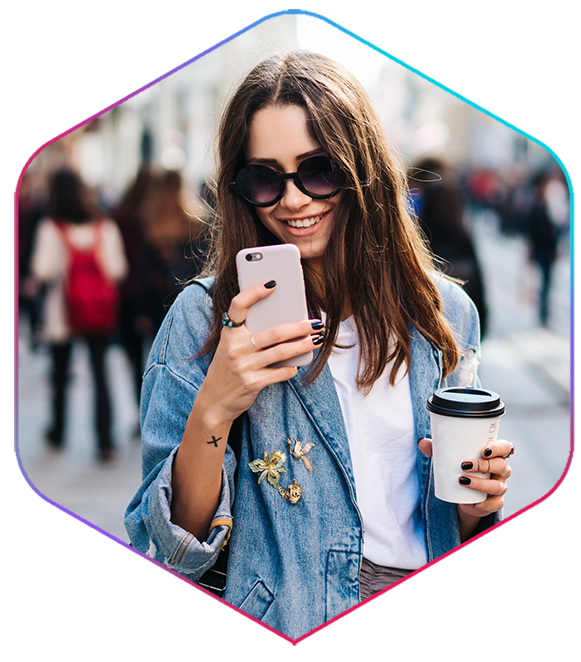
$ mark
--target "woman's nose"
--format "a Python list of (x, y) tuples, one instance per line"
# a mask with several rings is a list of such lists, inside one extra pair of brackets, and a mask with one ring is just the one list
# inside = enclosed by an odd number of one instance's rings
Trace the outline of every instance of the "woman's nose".
[(312, 200), (312, 198), (300, 190), (292, 179), (286, 180), (283, 195), (280, 201), (280, 205), (288, 209), (299, 209), (309, 204)]

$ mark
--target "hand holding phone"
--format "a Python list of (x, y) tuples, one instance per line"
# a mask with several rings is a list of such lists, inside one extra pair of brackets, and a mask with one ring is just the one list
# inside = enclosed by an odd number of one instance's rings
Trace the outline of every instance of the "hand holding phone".
[[(258, 301), (249, 308), (245, 323), (247, 329), (253, 334), (279, 324), (300, 321), (308, 319), (308, 315), (302, 267), (300, 261), (300, 250), (292, 244), (284, 244), (243, 249), (236, 255), (236, 264), (240, 291), (257, 284), (275, 280), (277, 284), (275, 291), (267, 297)], [(308, 352), (275, 364), (272, 367), (287, 366), (306, 366), (312, 359), (312, 352)]]

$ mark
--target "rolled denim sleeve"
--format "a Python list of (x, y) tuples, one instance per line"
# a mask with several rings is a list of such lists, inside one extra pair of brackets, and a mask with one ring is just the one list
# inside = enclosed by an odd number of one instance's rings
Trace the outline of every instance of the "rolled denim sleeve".
[(199, 288), (190, 286), (180, 295), (167, 315), (153, 344), (143, 380), (141, 407), (142, 473), (143, 482), (126, 510), (124, 522), (132, 545), (143, 553), (194, 581), (216, 562), (221, 546), (228, 538), (232, 520), (231, 509), (234, 497), (233, 478), (236, 462), (232, 449), (227, 446), (222, 471), (222, 488), (218, 507), (213, 518), (214, 525), (206, 541), (200, 541), (191, 534), (171, 521), (172, 485), (173, 463), (183, 435), (188, 417), (199, 388), (203, 382), (210, 360), (208, 356), (200, 358), (197, 353), (206, 336), (209, 317), (207, 295)]
[[(144, 482), (127, 509), (125, 524), (133, 546), (151, 558), (171, 568), (186, 577), (194, 581), (215, 563), (222, 544), (228, 539), (230, 527), (225, 523), (213, 528), (207, 540), (203, 542), (171, 521), (172, 471), (176, 448), (165, 461), (161, 463), (158, 470)], [(223, 470), (221, 495), (219, 504), (214, 517), (214, 521), (231, 521), (232, 492), (230, 479), (235, 463), (231, 450), (227, 449)]]

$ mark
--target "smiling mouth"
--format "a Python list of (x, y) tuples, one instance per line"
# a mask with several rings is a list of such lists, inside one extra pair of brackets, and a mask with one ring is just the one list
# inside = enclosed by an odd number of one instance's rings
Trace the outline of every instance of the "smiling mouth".
[(324, 214), (320, 214), (309, 218), (301, 219), (289, 219), (283, 222), (294, 228), (307, 228), (312, 226), (319, 222), (322, 218)]

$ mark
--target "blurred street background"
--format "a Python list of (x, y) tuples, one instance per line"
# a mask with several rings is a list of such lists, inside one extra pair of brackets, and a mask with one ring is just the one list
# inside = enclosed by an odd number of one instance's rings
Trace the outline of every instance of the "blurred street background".
[[(31, 163), (20, 185), (19, 224), (19, 309), (17, 455), (26, 479), (44, 497), (121, 540), (128, 541), (122, 522), (125, 508), (141, 482), (136, 369), (141, 371), (150, 342), (179, 286), (178, 281), (194, 274), (204, 256), (204, 221), (210, 217), (212, 199), (206, 184), (212, 177), (212, 142), (221, 103), (240, 75), (269, 53), (299, 46), (320, 51), (342, 61), (365, 85), (379, 112), (390, 141), (401, 154), (410, 176), (411, 201), (435, 252), (445, 259), (450, 274), (468, 280), (466, 287), (479, 307), (483, 324), (482, 383), (500, 394), (508, 409), (500, 424), (500, 435), (516, 444), (504, 514), (510, 515), (546, 496), (564, 473), (571, 446), (570, 383), (571, 286), (569, 196), (566, 177), (555, 158), (539, 144), (364, 45), (309, 17), (282, 16), (265, 22), (46, 146)], [(74, 342), (64, 445), (58, 451), (46, 444), (45, 433), (50, 423), (50, 354), (41, 332), (43, 293), (29, 272), (36, 228), (45, 211), (50, 176), (63, 167), (79, 174), (121, 229), (131, 270), (124, 287), (125, 313), (106, 357), (113, 407), (113, 435), (117, 451), (111, 462), (97, 462), (93, 412), (93, 386), (87, 346)], [(556, 249), (547, 260), (538, 247), (538, 234), (531, 229), (540, 213), (549, 222)], [(543, 274), (547, 274), (547, 305), (542, 305)]]

